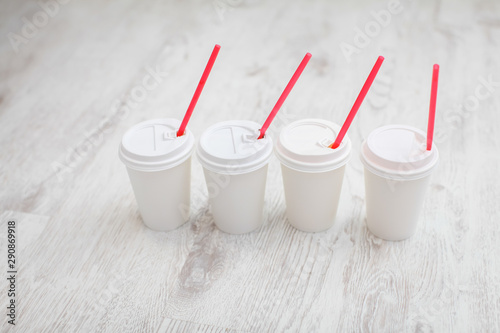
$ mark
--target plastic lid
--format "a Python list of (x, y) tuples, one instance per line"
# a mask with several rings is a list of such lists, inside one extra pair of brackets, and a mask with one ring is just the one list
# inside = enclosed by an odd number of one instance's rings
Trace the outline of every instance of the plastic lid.
[(361, 159), (366, 168), (375, 174), (388, 178), (409, 180), (421, 178), (429, 174), (438, 161), (439, 157), (438, 149), (433, 143), (431, 151), (426, 151), (426, 135), (423, 131), (409, 126), (401, 125), (387, 125), (374, 130), (362, 144)]
[(200, 138), (197, 150), (197, 155), (203, 167), (214, 172), (226, 174), (239, 174), (246, 173), (257, 170), (268, 163), (272, 153), (272, 139), (266, 134), (263, 139), (258, 139), (259, 133), (260, 125), (251, 121), (239, 121), (238, 120), (221, 122), (213, 125), (204, 131)]
[(142, 171), (158, 171), (171, 168), (180, 164), (189, 158), (192, 152), (194, 145), (194, 138), (191, 132), (187, 129), (182, 137), (177, 137), (176, 132), (179, 128), (181, 121), (174, 119), (156, 119), (142, 122), (130, 128), (124, 135), (122, 139), (119, 151), (119, 157), (126, 166), (130, 168)]
[(304, 119), (292, 123), (287, 126), (281, 131), (276, 147), (276, 154), (281, 163), (290, 168), (304, 172), (323, 172), (333, 170), (346, 164), (350, 158), (351, 144), (350, 139), (346, 135), (338, 148), (334, 149), (329, 147), (334, 141), (337, 135), (340, 130), (340, 126), (332, 122), (319, 119)]

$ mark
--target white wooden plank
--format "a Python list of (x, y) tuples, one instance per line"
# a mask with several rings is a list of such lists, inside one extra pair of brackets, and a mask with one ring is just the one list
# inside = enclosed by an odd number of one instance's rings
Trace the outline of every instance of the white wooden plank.
[[(7, 2), (2, 5), (0, 55), (0, 229), (1, 248), (5, 248), (5, 222), (14, 217), (19, 224), (18, 332), (118, 331), (173, 332), (500, 331), (500, 253), (498, 221), (500, 217), (499, 147), (500, 61), (499, 3), (492, 1), (422, 3), (401, 0), (402, 10), (348, 62), (338, 45), (353, 42), (356, 30), (374, 20), (372, 11), (387, 10), (389, 1), (342, 3), (323, 1), (271, 2), (218, 0), (204, 3), (163, 1), (69, 2), (16, 53), (6, 37), (9, 32), (21, 32), (24, 17), (31, 19), (40, 8), (39, 3)], [(197, 138), (209, 124), (228, 119), (246, 119), (263, 122), (305, 51), (314, 56), (268, 132), (276, 138), (281, 128), (292, 121), (307, 117), (325, 118), (342, 123), (378, 54), (387, 58), (349, 133), (354, 153), (347, 168), (337, 220), (332, 230), (311, 235), (294, 229), (286, 221), (279, 161), (271, 159), (266, 197), (267, 224), (254, 233), (236, 236), (217, 231), (209, 210), (201, 165), (194, 158), (192, 168), (192, 215), (189, 222), (169, 234), (150, 231), (142, 225), (124, 167), (116, 156), (119, 140), (128, 127), (140, 121), (160, 117), (182, 118), (214, 43), (223, 46), (189, 126)], [(440, 151), (440, 163), (432, 179), (417, 233), (405, 242), (386, 242), (373, 237), (365, 227), (363, 169), (358, 156), (360, 143), (375, 128), (386, 123), (404, 123), (425, 129), (432, 63), (441, 64), (436, 141)], [(151, 71), (162, 72), (158, 85), (142, 101), (132, 100), (131, 95)], [(7, 304), (6, 293), (0, 290), (0, 304)], [(14, 330), (2, 319), (1, 331)]]

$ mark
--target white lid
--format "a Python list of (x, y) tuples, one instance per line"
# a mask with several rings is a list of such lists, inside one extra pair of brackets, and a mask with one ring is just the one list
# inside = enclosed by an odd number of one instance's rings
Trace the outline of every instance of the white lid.
[(426, 135), (423, 131), (409, 126), (401, 125), (387, 125), (374, 130), (362, 144), (361, 159), (366, 168), (377, 175), (388, 178), (409, 180), (421, 178), (429, 174), (438, 161), (439, 155), (437, 148), (433, 143), (430, 151), (426, 151)]
[(246, 173), (257, 170), (268, 163), (272, 153), (272, 140), (267, 134), (261, 139), (257, 139), (259, 135), (260, 125), (251, 121), (242, 121), (234, 120), (217, 123), (213, 125), (204, 131), (200, 138), (197, 150), (197, 155), (199, 160), (203, 167), (214, 172), (226, 174), (239, 174)]
[(142, 122), (130, 128), (123, 136), (119, 150), (119, 157), (126, 166), (130, 168), (142, 171), (157, 171), (171, 168), (180, 164), (189, 158), (194, 146), (194, 138), (191, 132), (186, 129), (185, 134), (179, 138), (176, 134), (181, 122), (175, 119), (155, 119)]
[(332, 122), (320, 119), (304, 119), (292, 123), (287, 126), (281, 131), (276, 147), (276, 154), (281, 163), (290, 168), (304, 172), (323, 172), (333, 170), (346, 164), (350, 158), (351, 144), (350, 139), (346, 135), (338, 148), (334, 149), (329, 147), (334, 141), (337, 135), (340, 130), (340, 126)]

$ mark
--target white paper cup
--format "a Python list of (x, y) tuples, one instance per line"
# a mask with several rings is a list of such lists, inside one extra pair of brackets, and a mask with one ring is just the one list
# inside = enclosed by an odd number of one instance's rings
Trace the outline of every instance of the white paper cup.
[(433, 144), (430, 151), (426, 151), (426, 135), (423, 131), (409, 126), (399, 125), (389, 125), (375, 129), (362, 144), (361, 159), (364, 165), (366, 201), (367, 227), (376, 236), (386, 240), (402, 240), (408, 238), (415, 232), (432, 171), (437, 164), (439, 157), (437, 147)]
[(137, 124), (128, 130), (122, 139), (119, 151), (119, 157), (126, 166), (143, 222), (151, 229), (159, 231), (168, 231), (177, 228), (188, 220), (190, 208), (190, 186), (191, 156), (194, 145), (194, 139), (192, 134), (188, 129), (182, 137), (177, 137), (176, 133), (180, 125), (180, 121), (173, 119), (154, 119)]
[(351, 150), (351, 144), (349, 139), (346, 135), (337, 150), (329, 148), (340, 130), (339, 126), (329, 121), (318, 119), (306, 119), (292, 122), (281, 131), (275, 150), (278, 158), (281, 162), (286, 204), (286, 213), (290, 224), (301, 231), (315, 232), (324, 231), (332, 226), (336, 216), (343, 180), (345, 166), (349, 159)]
[(197, 150), (197, 156), (203, 167), (209, 196), (209, 201), (216, 226), (222, 231), (233, 234), (240, 234), (250, 232), (260, 227), (263, 223), (263, 212), (265, 188), (267, 176), (267, 165), (272, 153), (272, 139), (267, 135), (258, 140), (260, 125), (251, 121), (226, 121), (214, 125), (205, 130), (200, 138)]

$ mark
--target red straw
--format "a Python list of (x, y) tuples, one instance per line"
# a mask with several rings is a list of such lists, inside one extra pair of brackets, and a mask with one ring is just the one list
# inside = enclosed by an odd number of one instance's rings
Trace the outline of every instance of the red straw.
[(356, 114), (373, 82), (384, 60), (385, 57), (379, 56), (369, 75), (360, 92), (351, 109), (343, 125), (334, 142), (331, 146), (332, 149), (336, 149), (340, 145)]
[(431, 150), (432, 146), (434, 129), (435, 119), (436, 105), (437, 93), (438, 83), (439, 69), (439, 65), (435, 64), (433, 67), (432, 83), (431, 90), (431, 97), (430, 101), (429, 114), (427, 134), (427, 151)]
[(310, 53), (306, 53), (306, 54), (290, 80), (268, 117), (260, 130), (260, 135), (257, 139), (262, 139), (264, 136), (267, 129), (279, 110), (302, 73), (302, 72), (310, 59), (312, 55)]
[(185, 130), (188, 122), (193, 112), (195, 106), (197, 102), (205, 84), (221, 47), (216, 44), (214, 48), (204, 71), (197, 87), (188, 108), (177, 133), (177, 137), (184, 135)]

